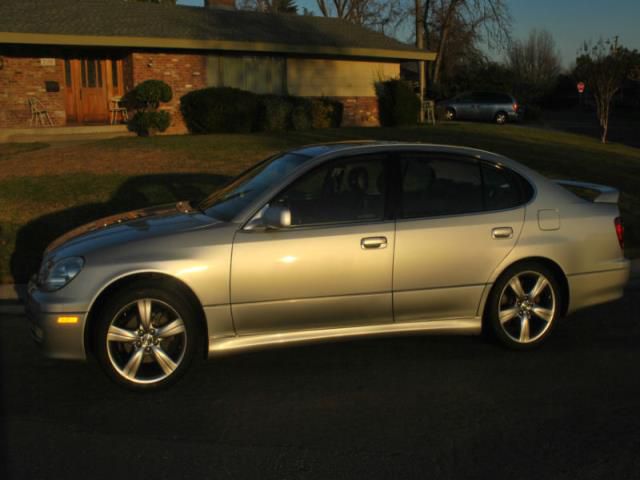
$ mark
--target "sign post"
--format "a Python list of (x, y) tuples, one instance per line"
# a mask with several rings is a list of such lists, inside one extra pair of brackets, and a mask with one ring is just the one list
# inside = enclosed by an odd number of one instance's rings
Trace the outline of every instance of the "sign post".
[(584, 82), (580, 81), (577, 85), (577, 89), (579, 94), (579, 103), (581, 107), (583, 104), (583, 96), (586, 86)]

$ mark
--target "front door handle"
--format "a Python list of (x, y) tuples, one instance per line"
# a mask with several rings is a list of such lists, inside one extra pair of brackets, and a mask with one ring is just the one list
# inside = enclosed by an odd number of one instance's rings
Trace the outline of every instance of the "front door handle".
[(369, 237), (361, 239), (361, 249), (382, 249), (387, 247), (388, 241), (386, 237)]
[(510, 227), (497, 227), (492, 230), (492, 238), (495, 239), (509, 239), (513, 238), (513, 229)]

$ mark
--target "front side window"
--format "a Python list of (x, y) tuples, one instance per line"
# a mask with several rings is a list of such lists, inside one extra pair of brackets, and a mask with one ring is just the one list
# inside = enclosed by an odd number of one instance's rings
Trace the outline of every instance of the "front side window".
[(230, 221), (244, 209), (276, 183), (293, 172), (293, 171), (312, 158), (310, 156), (288, 153), (262, 162), (240, 175), (226, 186), (216, 191), (199, 205), (199, 209), (209, 216), (224, 221)]
[(481, 174), (479, 166), (476, 162), (453, 159), (414, 155), (403, 157), (401, 164), (401, 218), (411, 218), (443, 216), (479, 212), (483, 210), (483, 195)]
[(358, 157), (329, 163), (312, 171), (286, 189), (270, 203), (289, 207), (292, 217), (292, 226), (300, 226), (379, 221), (384, 219), (387, 185), (384, 156), (372, 156)]

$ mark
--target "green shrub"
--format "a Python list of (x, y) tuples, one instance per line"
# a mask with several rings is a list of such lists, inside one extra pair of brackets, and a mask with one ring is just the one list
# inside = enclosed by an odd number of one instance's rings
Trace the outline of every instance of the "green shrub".
[(342, 122), (343, 110), (343, 105), (340, 101), (331, 100), (323, 97), (311, 99), (311, 106), (312, 128), (316, 129), (333, 128), (339, 128)]
[(164, 132), (171, 125), (171, 116), (169, 112), (165, 111), (158, 111), (160, 103), (165, 103), (171, 101), (173, 97), (171, 87), (163, 81), (155, 80), (148, 80), (139, 84), (126, 94), (123, 100), (126, 108), (135, 110), (136, 112), (127, 123), (128, 130), (136, 133), (140, 136), (148, 136), (157, 132)]
[(299, 131), (310, 130), (312, 127), (312, 109), (310, 100), (302, 97), (291, 97), (294, 104), (291, 116), (291, 126), (293, 130)]
[(390, 80), (381, 82), (376, 85), (376, 93), (378, 98), (380, 121), (383, 126), (415, 125), (418, 121), (420, 102), (410, 83), (402, 80)]
[(274, 95), (262, 95), (260, 98), (260, 116), (258, 124), (258, 131), (274, 132), (288, 130), (291, 124), (292, 113), (294, 108), (294, 103), (290, 97)]
[(159, 80), (146, 80), (137, 85), (134, 89), (128, 92), (124, 97), (123, 102), (128, 108), (140, 111), (147, 110), (158, 110), (160, 103), (166, 103), (172, 100), (173, 96), (172, 91), (170, 86), (164, 82)]
[(213, 87), (190, 92), (183, 96), (180, 101), (180, 109), (189, 130), (193, 133), (235, 132), (244, 133), (252, 131), (257, 128), (259, 107), (258, 96), (250, 92), (228, 87)]
[(154, 133), (166, 131), (171, 122), (171, 117), (169, 112), (165, 111), (138, 111), (130, 120), (127, 125), (129, 131), (135, 132), (140, 136), (148, 136)]

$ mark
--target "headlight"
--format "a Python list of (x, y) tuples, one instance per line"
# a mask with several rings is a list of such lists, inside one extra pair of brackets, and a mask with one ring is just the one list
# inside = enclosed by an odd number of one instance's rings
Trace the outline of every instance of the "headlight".
[(50, 292), (58, 290), (64, 287), (80, 273), (84, 265), (84, 259), (81, 257), (68, 257), (60, 260), (54, 263), (48, 262), (42, 266), (39, 275), (38, 283), (43, 290)]

